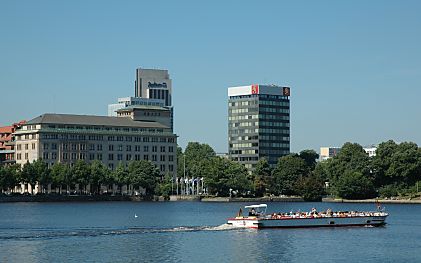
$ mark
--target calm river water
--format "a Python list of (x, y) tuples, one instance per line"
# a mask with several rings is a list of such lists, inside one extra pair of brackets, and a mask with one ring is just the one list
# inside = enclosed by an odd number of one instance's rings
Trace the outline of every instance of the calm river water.
[[(8, 203), (0, 204), (0, 262), (421, 262), (421, 205), (384, 205), (390, 214), (387, 226), (378, 228), (362, 227), (264, 230), (227, 229), (222, 226), (228, 217), (235, 215), (242, 203), (161, 202), (98, 202), (94, 203)], [(330, 208), (337, 210), (374, 210), (375, 206), (371, 204), (295, 203), (269, 203), (268, 211), (274, 212), (295, 210), (308, 211), (313, 207), (323, 210)]]

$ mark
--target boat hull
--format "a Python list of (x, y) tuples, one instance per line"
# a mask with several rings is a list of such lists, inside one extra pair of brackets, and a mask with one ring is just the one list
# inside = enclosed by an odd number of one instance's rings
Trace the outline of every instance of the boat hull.
[(308, 218), (284, 218), (280, 219), (264, 218), (233, 218), (228, 220), (228, 224), (238, 227), (247, 228), (295, 228), (316, 227), (334, 227), (357, 226), (379, 226), (384, 225), (387, 215), (382, 216), (367, 216), (345, 217), (330, 217)]

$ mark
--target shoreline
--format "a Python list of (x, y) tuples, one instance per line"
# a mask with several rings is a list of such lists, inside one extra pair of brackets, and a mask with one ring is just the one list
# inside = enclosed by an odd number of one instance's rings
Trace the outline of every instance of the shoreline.
[(378, 202), (384, 204), (421, 204), (421, 199), (368, 199), (354, 200), (335, 198), (324, 198), (323, 197), (322, 202), (331, 203), (374, 203)]
[[(123, 201), (130, 202), (146, 202), (150, 201), (159, 202), (204, 202), (217, 203), (240, 202), (268, 203), (271, 202), (306, 202), (300, 197), (265, 197), (255, 198), (225, 197), (214, 197), (192, 196), (180, 196), (172, 195), (169, 200), (166, 200), (162, 197), (155, 196), (152, 200), (147, 200), (139, 196), (121, 196), (117, 195), (113, 196), (107, 195), (35, 195), (34, 196), (26, 195), (4, 196), (0, 196), (0, 203), (34, 202), (107, 202), (114, 201), (119, 202)], [(335, 198), (323, 198), (321, 202), (328, 203), (374, 203), (379, 202), (383, 204), (421, 204), (421, 199), (370, 199), (354, 200)]]

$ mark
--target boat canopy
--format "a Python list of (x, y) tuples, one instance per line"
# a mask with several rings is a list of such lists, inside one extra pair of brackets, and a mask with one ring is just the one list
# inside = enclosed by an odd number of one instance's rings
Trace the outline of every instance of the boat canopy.
[(258, 205), (253, 205), (245, 206), (245, 208), (267, 208), (267, 205), (265, 204), (260, 204)]

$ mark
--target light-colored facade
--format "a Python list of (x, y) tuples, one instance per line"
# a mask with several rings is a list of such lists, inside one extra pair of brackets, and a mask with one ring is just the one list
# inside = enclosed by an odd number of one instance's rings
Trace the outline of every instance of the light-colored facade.
[(126, 97), (122, 98), (118, 98), (118, 102), (114, 104), (109, 104), (108, 107), (108, 116), (112, 116), (116, 117), (117, 115), (117, 111), (124, 108), (131, 106), (141, 105), (146, 106), (157, 106), (161, 107), (165, 106), (165, 101), (162, 99), (152, 99), (137, 97)]
[(341, 148), (342, 147), (320, 147), (320, 160), (322, 161), (326, 160), (335, 156), (340, 152)]
[[(320, 159), (321, 161), (326, 160), (335, 156), (341, 151), (341, 147), (320, 147)], [(369, 146), (363, 147), (363, 149), (367, 154), (370, 157), (376, 156), (376, 154), (377, 146), (373, 145)]]
[(87, 162), (98, 160), (111, 169), (115, 169), (120, 162), (126, 164), (132, 160), (148, 160), (155, 164), (162, 174), (176, 175), (176, 158), (177, 136), (172, 132), (171, 128), (158, 122), (150, 121), (136, 121), (129, 117), (116, 117), (60, 114), (44, 114), (29, 121), (14, 133), (15, 139), (16, 162), (22, 165), (27, 162), (32, 162), (38, 159), (42, 159), (50, 166), (57, 162), (73, 165), (78, 160), (83, 160)]
[(266, 158), (271, 166), (275, 166), (279, 158), (290, 153), (290, 88), (273, 85), (249, 85), (244, 86), (228, 88), (228, 140), (229, 156), (231, 160), (239, 162), (252, 171), (260, 158)]
[(153, 99), (160, 99), (164, 100), (164, 106), (172, 106), (172, 81), (169, 75), (168, 70), (154, 69), (147, 69), (139, 68), (136, 69), (135, 92), (135, 97), (139, 97)]
[(364, 151), (368, 154), (369, 157), (373, 157), (377, 155), (376, 154), (377, 146), (375, 145), (369, 145), (371, 146), (367, 146), (363, 147)]

